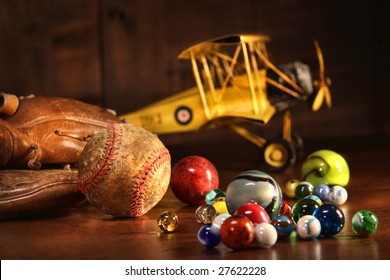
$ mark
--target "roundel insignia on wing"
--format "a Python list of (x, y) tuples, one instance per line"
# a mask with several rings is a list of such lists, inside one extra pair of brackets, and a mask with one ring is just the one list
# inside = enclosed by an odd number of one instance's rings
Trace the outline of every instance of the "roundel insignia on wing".
[(191, 122), (193, 116), (192, 111), (189, 107), (183, 106), (181, 106), (177, 108), (175, 112), (175, 119), (179, 124), (184, 125), (185, 125)]

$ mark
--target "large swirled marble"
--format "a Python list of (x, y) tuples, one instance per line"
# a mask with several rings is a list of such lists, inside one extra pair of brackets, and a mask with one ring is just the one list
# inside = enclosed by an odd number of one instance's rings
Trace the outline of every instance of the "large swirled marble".
[(309, 155), (307, 159), (303, 163), (301, 171), (302, 180), (311, 183), (315, 187), (324, 184), (331, 186), (336, 185), (345, 186), (349, 183), (350, 174), (349, 167), (345, 159), (339, 154), (333, 151), (329, 150), (319, 150)]
[(267, 212), (270, 218), (272, 219), (277, 216), (281, 207), (282, 199), (282, 192), (280, 187), (276, 181), (269, 175), (263, 172), (256, 170), (250, 170), (241, 173), (233, 179), (233, 181), (228, 185), (226, 193), (226, 201), (229, 213), (233, 215), (241, 205), (248, 203), (256, 203), (262, 206)]

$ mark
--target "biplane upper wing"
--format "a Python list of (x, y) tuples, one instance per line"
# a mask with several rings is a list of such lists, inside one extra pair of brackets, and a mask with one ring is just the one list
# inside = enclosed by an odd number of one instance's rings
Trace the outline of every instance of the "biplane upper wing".
[(219, 51), (221, 46), (232, 45), (237, 45), (241, 43), (249, 43), (258, 42), (258, 43), (270, 41), (270, 37), (263, 35), (244, 35), (237, 34), (233, 35), (229, 35), (210, 40), (199, 43), (192, 46), (181, 52), (178, 58), (183, 59), (191, 59), (193, 54), (196, 58), (214, 51)]
[(235, 77), (245, 75), (248, 82), (248, 87), (246, 91), (242, 91), (241, 94), (247, 94), (251, 103), (248, 105), (252, 107), (252, 114), (257, 115), (262, 114), (261, 111), (269, 105), (264, 88), (261, 84), (263, 79), (259, 70), (259, 64), (262, 63), (259, 54), (267, 58), (265, 42), (269, 41), (269, 37), (261, 35), (230, 35), (199, 43), (183, 51), (178, 57), (182, 59), (190, 59), (191, 61), (194, 75), (199, 91), (206, 117), (210, 120), (218, 116), (221, 102), (224, 98), (228, 88), (234, 86), (234, 81)]

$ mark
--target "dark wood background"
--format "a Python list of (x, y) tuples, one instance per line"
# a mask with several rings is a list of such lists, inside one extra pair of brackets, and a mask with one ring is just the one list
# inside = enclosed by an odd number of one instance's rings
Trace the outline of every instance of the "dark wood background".
[[(193, 43), (232, 33), (262, 33), (273, 37), (268, 47), (272, 60), (277, 64), (300, 59), (317, 69), (317, 60), (313, 43), (314, 37), (320, 42), (325, 58), (326, 73), (332, 80), (333, 108), (312, 112), (303, 105), (293, 110), (293, 129), (305, 139), (307, 152), (323, 148), (333, 149), (346, 156), (351, 168), (350, 199), (344, 207), (347, 219), (345, 232), (334, 238), (308, 242), (297, 239), (278, 242), (273, 249), (232, 252), (222, 247), (215, 250), (206, 250), (196, 241), (196, 232), (200, 226), (194, 221), (194, 207), (185, 206), (168, 191), (166, 197), (148, 214), (138, 219), (113, 219), (87, 204), (77, 207), (0, 222), (0, 259), (269, 259), (389, 259), (389, 175), (389, 147), (390, 125), (388, 110), (390, 98), (389, 86), (390, 14), (389, 1), (245, 0), (182, 1), (176, 0), (91, 0), (78, 1), (19, 0), (0, 0), (0, 90), (23, 95), (32, 94), (73, 98), (114, 109), (120, 114), (130, 112), (150, 103), (195, 85), (189, 62), (178, 60), (177, 55)], [(196, 134), (182, 134), (161, 136), (170, 150), (173, 162), (190, 153), (206, 156), (214, 163), (219, 171), (222, 190), (242, 170), (259, 168), (258, 148), (223, 129)], [(350, 220), (354, 212), (364, 207), (375, 212), (381, 221), (379, 233), (372, 238), (362, 239), (352, 233)], [(175, 235), (161, 234), (155, 223), (160, 211), (175, 210), (182, 220), (180, 229)], [(272, 174), (282, 186), (287, 180), (299, 177), (301, 162), (281, 174)], [(277, 115), (261, 132), (270, 135), (280, 128), (282, 119)]]
[[(184, 49), (197, 42), (232, 33), (261, 33), (273, 37), (268, 47), (272, 59), (276, 64), (296, 60), (300, 60), (309, 64), (317, 71), (317, 60), (313, 43), (314, 38), (318, 39), (324, 52), (326, 73), (332, 80), (333, 110), (314, 113), (302, 106), (293, 111), (294, 129), (303, 137), (340, 137), (390, 133), (390, 124), (387, 108), (390, 98), (388, 83), (389, 77), (389, 63), (390, 11), (388, 2), (384, 0), (376, 1), (246, 0), (181, 1), (177, 0), (91, 0), (76, 1), (19, 0), (0, 0), (0, 90), (22, 95), (31, 94), (74, 98), (113, 109), (120, 114), (133, 111), (143, 106), (195, 85), (189, 61), (177, 60), (177, 55)], [(189, 141), (191, 137), (177, 135), (165, 141)], [(265, 132), (279, 126), (277, 117)], [(216, 136), (220, 135), (216, 132), (207, 136)]]

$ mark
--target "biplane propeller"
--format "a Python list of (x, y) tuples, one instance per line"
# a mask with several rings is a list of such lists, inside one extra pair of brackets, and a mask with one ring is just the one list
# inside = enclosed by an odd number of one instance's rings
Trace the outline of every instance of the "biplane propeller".
[[(271, 38), (261, 35), (230, 35), (196, 44), (185, 50), (179, 55), (179, 59), (187, 59), (191, 61), (196, 86), (136, 111), (122, 116), (133, 123), (157, 134), (163, 134), (196, 131), (224, 126), (253, 143), (262, 149), (262, 159), (269, 169), (276, 171), (283, 171), (295, 162), (298, 156), (302, 154), (303, 143), (301, 138), (291, 131), (291, 118), (290, 109), (301, 102), (306, 101), (313, 94), (313, 85), (319, 89), (312, 106), (312, 110), (318, 110), (325, 99), (329, 108), (331, 103), (329, 88), (329, 82), (324, 73), (324, 64), (322, 54), (317, 41), (315, 45), (320, 67), (319, 81), (313, 82), (309, 66), (297, 61), (281, 65), (277, 67), (270, 61), (266, 48), (266, 43)], [(277, 112), (282, 112), (284, 116), (281, 136), (271, 139), (266, 139), (249, 130), (241, 124), (248, 122), (265, 126)]]

